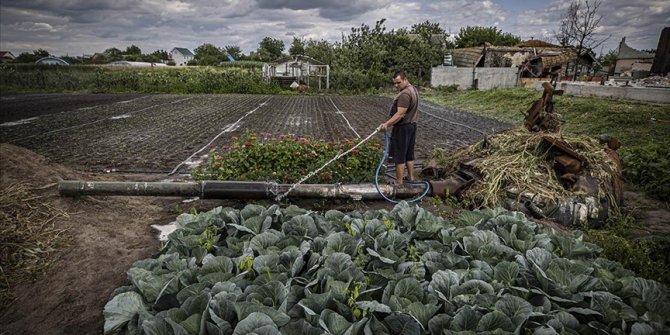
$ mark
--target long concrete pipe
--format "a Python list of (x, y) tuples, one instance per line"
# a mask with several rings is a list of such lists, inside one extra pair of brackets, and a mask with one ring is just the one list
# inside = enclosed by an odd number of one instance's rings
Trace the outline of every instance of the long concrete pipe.
[[(59, 186), (59, 192), (61, 196), (105, 195), (112, 196), (195, 196), (205, 199), (253, 199), (274, 198), (278, 195), (286, 192), (292, 185), (267, 182), (245, 181), (211, 181), (189, 182), (115, 182), (93, 181), (60, 181)], [(301, 184), (289, 193), (288, 197), (299, 198), (333, 198), (363, 200), (379, 200), (383, 199), (373, 183), (344, 185), (340, 184)], [(400, 199), (416, 197), (426, 190), (423, 185), (405, 185), (397, 187), (390, 185), (380, 185), (380, 189), (386, 196)]]

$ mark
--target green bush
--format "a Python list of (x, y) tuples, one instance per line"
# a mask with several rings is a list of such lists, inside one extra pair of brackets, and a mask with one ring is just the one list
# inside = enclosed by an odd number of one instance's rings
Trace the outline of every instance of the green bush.
[(623, 169), (624, 176), (627, 181), (636, 185), (642, 189), (650, 196), (663, 201), (670, 201), (670, 149), (665, 145), (656, 143), (643, 146), (636, 146), (622, 151)]
[(161, 68), (119, 68), (92, 66), (48, 66), (26, 65), (4, 65), (0, 67), (0, 88), (5, 92), (24, 92), (28, 91), (57, 92), (82, 91), (100, 93), (134, 92), (141, 93), (237, 93), (260, 94), (276, 94), (281, 92), (280, 87), (274, 84), (265, 82), (260, 71), (248, 71), (252, 65), (244, 63), (241, 68), (228, 66), (224, 68), (213, 67)]
[[(195, 180), (211, 179), (228, 180), (277, 181), (281, 183), (294, 183), (304, 176), (320, 167), (339, 153), (345, 152), (357, 145), (359, 141), (350, 141), (328, 142), (320, 140), (316, 140), (291, 134), (277, 136), (267, 133), (258, 134), (247, 131), (239, 138), (233, 138), (233, 143), (222, 147), (210, 153), (210, 159), (207, 166), (196, 168), (192, 174)], [(361, 145), (348, 154), (330, 164), (313, 177), (307, 180), (308, 183), (355, 183), (372, 181), (376, 167), (382, 156), (381, 144), (373, 140)]]
[(356, 69), (335, 69), (330, 72), (330, 78), (331, 88), (340, 91), (350, 93), (358, 93), (374, 91), (380, 88), (389, 87), (391, 84), (391, 75), (382, 73)]
[(624, 267), (634, 271), (641, 277), (658, 281), (670, 286), (670, 264), (667, 259), (663, 258), (670, 250), (670, 238), (657, 237), (645, 239), (640, 239), (634, 240), (625, 238), (606, 230), (591, 230), (585, 240), (595, 244), (603, 249), (601, 255), (606, 258), (621, 263)]

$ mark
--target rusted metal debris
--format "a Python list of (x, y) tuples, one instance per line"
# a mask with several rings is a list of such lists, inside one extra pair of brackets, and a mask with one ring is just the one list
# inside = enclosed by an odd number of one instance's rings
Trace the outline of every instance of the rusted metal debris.
[[(596, 226), (603, 224), (612, 208), (623, 205), (623, 183), (621, 159), (616, 151), (622, 144), (615, 138), (605, 135), (599, 136), (599, 142), (611, 163), (605, 163), (610, 166), (601, 171), (600, 162), (591, 167), (588, 159), (557, 134), (562, 123), (560, 115), (548, 107), (554, 92), (550, 84), (545, 82), (543, 96), (532, 104), (525, 116), (524, 126), (529, 132), (543, 132), (537, 147), (537, 155), (543, 155), (553, 171), (546, 178), (556, 178), (562, 187), (573, 196), (567, 198), (553, 197), (545, 192), (541, 195), (512, 187), (506, 189), (506, 199), (500, 205), (508, 209), (521, 211), (536, 218), (551, 219), (566, 226), (586, 224)], [(478, 160), (486, 158), (477, 158), (459, 163), (455, 171), (448, 171), (431, 160), (420, 172), (419, 177), (426, 179), (431, 179), (433, 195), (461, 197), (471, 187), (482, 180), (484, 175), (477, 166)], [(486, 138), (481, 147), (490, 149)]]
[(535, 101), (524, 115), (525, 116), (524, 125), (527, 130), (535, 132), (540, 131), (558, 132), (562, 123), (561, 115), (555, 112), (553, 100), (554, 89), (549, 82), (545, 82), (542, 84), (543, 88), (543, 94), (541, 98)]

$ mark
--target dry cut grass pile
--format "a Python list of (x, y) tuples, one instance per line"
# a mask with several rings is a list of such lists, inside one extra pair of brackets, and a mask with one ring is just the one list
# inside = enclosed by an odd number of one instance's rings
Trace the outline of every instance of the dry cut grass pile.
[(67, 230), (56, 225), (55, 220), (61, 217), (68, 217), (67, 213), (50, 205), (27, 184), (18, 183), (3, 187), (0, 191), (0, 305), (7, 306), (13, 299), (12, 288), (14, 284), (21, 282), (28, 282), (36, 278), (57, 261), (58, 251), (67, 247), (70, 242), (69, 237), (65, 234)]
[(482, 177), (462, 194), (461, 201), (476, 206), (490, 207), (501, 206), (506, 196), (506, 191), (513, 190), (517, 194), (526, 193), (547, 199), (564, 200), (580, 195), (566, 189), (559, 180), (554, 169), (549, 146), (541, 145), (543, 136), (547, 135), (563, 140), (575, 151), (588, 160), (583, 174), (591, 175), (600, 181), (599, 195), (612, 197), (609, 185), (616, 170), (615, 164), (607, 155), (597, 139), (583, 135), (538, 132), (532, 133), (522, 128), (516, 128), (492, 135), (477, 143), (449, 155), (435, 153), (433, 158), (439, 166), (443, 166), (449, 171), (456, 171), (461, 163), (469, 162)]

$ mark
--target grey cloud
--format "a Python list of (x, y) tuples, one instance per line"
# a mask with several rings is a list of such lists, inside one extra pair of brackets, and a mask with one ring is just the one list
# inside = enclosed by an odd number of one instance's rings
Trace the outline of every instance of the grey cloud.
[(24, 22), (16, 26), (16, 29), (20, 31), (30, 32), (45, 31), (50, 32), (54, 32), (58, 30), (54, 28), (54, 27), (47, 23), (41, 22)]
[(290, 23), (286, 24), (286, 26), (287, 29), (309, 29), (316, 28), (316, 25), (311, 23)]
[(131, 36), (127, 36), (122, 40), (131, 42), (134, 41), (146, 41), (151, 40), (155, 38), (155, 36), (145, 36), (141, 35), (139, 36), (133, 35), (129, 35)]
[(76, 11), (106, 10), (111, 9), (121, 10), (131, 8), (138, 3), (136, 0), (117, 0), (113, 1), (103, 0), (35, 0), (31, 1), (19, 0), (3, 0), (2, 6), (31, 10), (57, 12)]
[(360, 0), (356, 1), (338, 0), (282, 0), (278, 1), (272, 0), (257, 0), (258, 7), (265, 9), (281, 9), (304, 10), (317, 9), (322, 17), (338, 21), (347, 20), (358, 16), (366, 12), (380, 8), (389, 4), (389, 0)]
[(96, 33), (95, 34), (96, 37), (105, 39), (112, 38), (116, 38), (120, 35), (119, 34), (114, 32), (108, 31), (105, 31)]

